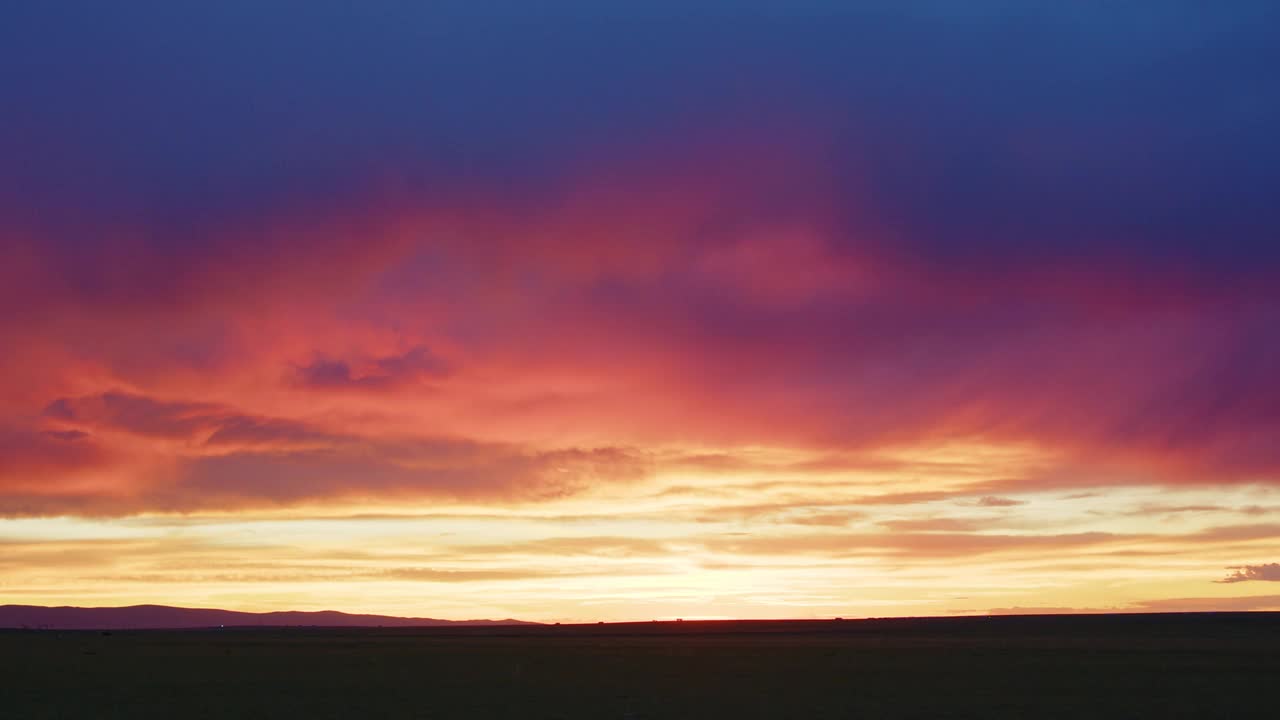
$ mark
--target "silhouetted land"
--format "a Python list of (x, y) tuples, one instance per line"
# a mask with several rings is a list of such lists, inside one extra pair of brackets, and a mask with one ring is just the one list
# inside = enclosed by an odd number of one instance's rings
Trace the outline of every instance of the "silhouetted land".
[(1204, 718), (1275, 717), (1275, 684), (1280, 678), (1280, 613), (1068, 616), (820, 621), (703, 622), (497, 627), (269, 629), (255, 628), (194, 631), (0, 631), (0, 716), (17, 718), (570, 718)]
[(410, 627), (464, 625), (506, 625), (523, 624), (517, 620), (469, 620), (455, 621), (430, 618), (348, 614), (334, 611), (253, 613), (203, 608), (189, 608), (154, 605), (140, 605), (124, 607), (50, 607), (23, 605), (0, 605), (0, 628), (77, 629), (176, 629), (226, 627), (271, 627), (276, 628), (298, 626), (325, 627)]

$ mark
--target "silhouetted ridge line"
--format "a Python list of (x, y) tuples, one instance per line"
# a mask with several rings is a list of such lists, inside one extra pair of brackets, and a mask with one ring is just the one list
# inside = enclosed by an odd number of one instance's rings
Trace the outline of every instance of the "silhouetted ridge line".
[(403, 617), (366, 614), (350, 614), (337, 611), (286, 611), (257, 613), (201, 608), (186, 608), (155, 605), (86, 608), (69, 606), (51, 607), (23, 605), (2, 605), (0, 609), (0, 628), (96, 629), (174, 629), (220, 627), (406, 627), (522, 625), (534, 624), (512, 619), (494, 620), (487, 619), (455, 621), (431, 618)]

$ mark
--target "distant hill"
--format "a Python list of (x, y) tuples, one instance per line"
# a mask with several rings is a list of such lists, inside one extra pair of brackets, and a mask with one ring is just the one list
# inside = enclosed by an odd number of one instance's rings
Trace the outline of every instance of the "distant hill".
[(151, 605), (88, 608), (64, 606), (54, 607), (19, 605), (2, 605), (0, 609), (0, 628), (102, 629), (172, 629), (220, 627), (280, 627), (301, 626), (324, 627), (405, 627), (527, 625), (535, 624), (512, 619), (451, 621), (441, 619), (352, 614), (334, 611), (302, 612), (298, 611), (255, 613), (215, 609), (187, 608)]

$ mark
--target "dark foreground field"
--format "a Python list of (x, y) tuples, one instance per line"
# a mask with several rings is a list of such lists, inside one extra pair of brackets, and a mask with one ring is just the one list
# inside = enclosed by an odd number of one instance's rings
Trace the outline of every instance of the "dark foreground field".
[(673, 623), (507, 628), (141, 631), (112, 632), (0, 631), (0, 718), (363, 718), (1062, 718), (1277, 717), (1275, 688), (1280, 684), (1280, 616), (1265, 614), (1027, 617), (812, 622)]

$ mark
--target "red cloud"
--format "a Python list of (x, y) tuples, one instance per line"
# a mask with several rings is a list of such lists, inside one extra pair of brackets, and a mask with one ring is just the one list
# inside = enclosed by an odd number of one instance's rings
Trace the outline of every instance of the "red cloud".
[[(488, 498), (546, 498), (575, 491), (594, 482), (629, 480), (647, 474), (649, 461), (639, 452), (610, 447), (541, 449), (444, 437), (370, 435), (331, 429), (299, 420), (248, 415), (213, 403), (163, 401), (114, 391), (96, 396), (58, 399), (45, 410), (45, 418), (63, 428), (32, 435), (11, 433), (0, 440), (14, 449), (0, 468), (0, 513), (13, 515), (59, 513), (116, 514), (149, 510), (183, 511), (360, 498), (433, 496)], [(78, 472), (100, 472), (128, 457), (127, 472), (106, 487), (85, 486), (77, 480)], [(36, 472), (41, 482), (20, 482)]]
[[(1280, 387), (1271, 378), (1280, 361), (1272, 285), (1215, 283), (1197, 267), (1162, 264), (1145, 269), (1105, 253), (1052, 267), (1020, 256), (950, 262), (909, 251), (931, 247), (921, 238), (902, 237), (858, 197), (834, 196), (833, 169), (813, 133), (706, 135), (588, 159), (533, 207), (506, 204), (500, 192), (429, 198), (390, 185), (322, 207), (281, 206), (209, 222), (185, 245), (140, 241), (174, 230), (136, 217), (105, 229), (83, 253), (64, 243), (41, 242), (49, 227), (1, 229), (15, 261), (0, 272), (6, 300), (27, 310), (0, 318), (7, 345), (22, 351), (0, 359), (11, 438), (4, 487), (27, 486), (34, 468), (47, 486), (61, 488), (95, 468), (140, 510), (154, 491), (189, 483), (240, 502), (278, 502), (437, 488), (464, 495), (546, 482), (554, 455), (568, 448), (714, 447), (723, 456), (761, 445), (871, 459), (887, 451), (965, 443), (1032, 449), (1041, 463), (1015, 478), (986, 478), (985, 493), (1075, 485), (1274, 482), (1280, 475)], [(418, 466), (439, 452), (455, 463), (426, 482)], [(258, 493), (221, 474), (279, 479)]]

